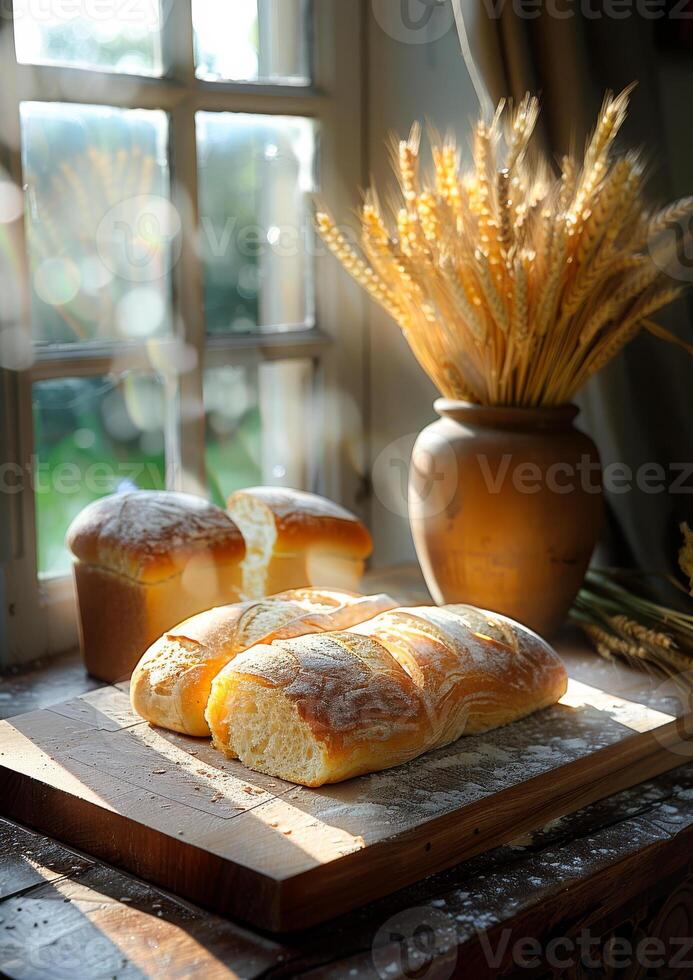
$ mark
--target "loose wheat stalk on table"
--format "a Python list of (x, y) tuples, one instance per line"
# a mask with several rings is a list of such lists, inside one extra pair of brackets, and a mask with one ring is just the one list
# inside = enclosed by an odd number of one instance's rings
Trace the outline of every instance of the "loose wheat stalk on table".
[[(693, 573), (693, 532), (686, 523), (681, 523), (683, 542), (679, 554), (679, 567), (689, 582), (685, 586), (677, 576), (631, 569), (590, 569), (570, 612), (570, 619), (584, 630), (599, 654), (609, 661), (616, 657), (654, 672), (668, 675), (689, 694), (693, 687)], [(680, 602), (673, 606), (663, 605), (652, 596), (650, 587), (653, 580), (665, 580), (675, 587)]]
[(360, 213), (362, 255), (355, 250), (325, 208), (316, 211), (318, 233), (345, 268), (398, 323), (418, 360), (444, 396), (481, 403), (532, 406), (564, 403), (643, 328), (692, 352), (692, 348), (649, 318), (683, 291), (666, 273), (661, 251), (670, 246), (668, 228), (693, 212), (693, 197), (654, 212), (644, 201), (644, 167), (637, 153), (613, 154), (613, 142), (626, 117), (629, 89), (617, 96), (607, 95), (581, 164), (572, 156), (563, 157), (557, 177), (546, 160), (528, 160), (528, 148), (539, 112), (538, 100), (527, 95), (515, 109), (501, 103), (491, 123), (477, 122), (473, 137), (473, 170), (462, 175), (460, 154), (453, 136), (431, 138), (433, 173), (427, 177), (421, 173), (421, 128), (415, 123), (408, 139), (395, 144), (393, 155), (399, 193), (389, 221), (374, 190), (367, 191)]

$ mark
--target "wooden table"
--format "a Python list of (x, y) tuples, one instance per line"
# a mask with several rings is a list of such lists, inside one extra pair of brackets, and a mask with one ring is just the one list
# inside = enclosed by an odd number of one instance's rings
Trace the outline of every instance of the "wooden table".
[[(210, 914), (104, 864), (10, 822), (0, 820), (0, 976), (81, 980), (93, 978), (190, 977), (416, 977), (440, 980), (450, 976), (597, 977), (693, 977), (693, 763), (682, 757), (682, 766), (650, 782), (618, 794), (529, 835), (309, 932), (278, 937), (260, 934)], [(0, 717), (12, 716), (74, 696), (99, 685), (85, 675), (75, 653), (0, 678)], [(413, 601), (421, 594), (416, 574), (397, 575), (398, 593)], [(371, 588), (393, 587), (391, 575), (371, 576)], [(582, 642), (573, 634), (565, 634), (560, 643)]]

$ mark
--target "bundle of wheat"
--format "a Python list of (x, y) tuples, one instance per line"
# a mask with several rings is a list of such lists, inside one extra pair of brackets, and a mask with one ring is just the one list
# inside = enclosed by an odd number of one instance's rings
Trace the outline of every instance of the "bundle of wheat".
[(671, 675), (693, 670), (693, 615), (652, 601), (647, 595), (646, 575), (627, 569), (590, 570), (570, 612), (570, 619), (582, 628), (600, 655), (607, 659), (617, 656), (646, 667), (654, 668)]
[[(588, 573), (570, 613), (571, 620), (580, 626), (591, 640), (599, 654), (608, 660), (616, 656), (631, 662), (672, 676), (688, 689), (693, 688), (693, 612), (686, 610), (690, 608), (688, 589), (676, 577), (625, 569), (592, 569)], [(653, 576), (663, 577), (684, 594), (680, 609), (664, 606), (648, 597), (648, 579)], [(679, 564), (693, 595), (693, 533), (685, 522), (681, 527), (684, 540), (679, 555)]]
[(317, 210), (316, 223), (322, 238), (346, 269), (399, 324), (419, 362), (444, 396), (487, 404), (548, 405), (569, 401), (577, 389), (643, 328), (692, 349), (648, 318), (679, 295), (680, 291), (652, 258), (652, 245), (672, 223), (693, 212), (693, 197), (654, 213), (646, 207), (643, 191), (643, 166), (636, 153), (614, 156), (612, 144), (626, 116), (629, 90), (607, 96), (581, 166), (572, 155), (562, 158), (560, 176), (553, 176), (547, 160), (528, 159), (527, 151), (540, 107), (528, 94), (514, 111), (501, 104), (490, 124), (479, 121), (474, 132), (472, 171), (462, 176), (456, 140), (432, 135), (433, 179), (427, 182), (420, 174), (421, 128), (415, 123), (407, 140), (395, 145), (394, 162), (399, 188), (392, 226), (386, 221), (375, 190), (367, 192), (361, 212), (361, 242), (365, 258), (356, 252), (325, 209)]

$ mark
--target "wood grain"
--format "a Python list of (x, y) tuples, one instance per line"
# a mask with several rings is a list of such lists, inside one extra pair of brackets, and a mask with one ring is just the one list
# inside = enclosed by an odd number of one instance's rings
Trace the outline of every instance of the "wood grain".
[[(655, 924), (660, 924), (659, 896), (664, 895), (668, 908), (690, 873), (693, 782), (693, 765), (689, 764), (656, 780), (624, 791), (517, 841), (484, 854), (358, 911), (299, 935), (273, 940), (197, 909), (104, 865), (93, 875), (83, 875), (92, 863), (37, 835), (0, 820), (0, 881), (11, 883), (18, 858), (33, 868), (35, 885), (20, 880), (8, 894), (23, 897), (23, 902), (0, 902), (0, 974), (14, 980), (25, 980), (38, 955), (51, 958), (51, 977), (88, 980), (112, 976), (120, 980), (134, 976), (163, 980), (204, 971), (203, 976), (266, 978), (307, 976), (324, 978), (397, 976), (407, 951), (397, 944), (380, 952), (377, 973), (373, 958), (374, 937), (385, 929), (395, 932), (416, 909), (423, 918), (432, 909), (438, 922), (455, 923), (454, 948), (459, 976), (498, 977), (499, 969), (490, 969), (483, 948), (497, 949), (508, 935), (502, 975), (513, 975), (512, 948), (516, 940), (532, 935), (545, 945), (551, 937), (576, 933), (587, 927), (603, 946), (617, 923), (655, 900)], [(108, 970), (91, 961), (74, 970), (75, 942), (103, 941), (98, 920), (89, 913), (108, 904), (108, 933), (112, 946), (125, 951), (121, 959), (108, 958)], [(76, 910), (60, 916), (60, 926), (45, 940), (41, 920), (34, 913), (33, 896), (45, 897), (44, 878), (65, 877), (54, 894)], [(647, 935), (666, 935), (666, 930), (656, 931), (647, 924)], [(669, 935), (680, 935), (680, 923), (675, 921)], [(152, 918), (161, 922), (161, 929), (152, 934)]]
[(122, 688), (107, 687), (0, 724), (0, 810), (7, 815), (211, 908), (272, 930), (305, 928), (492, 848), (610, 794), (682, 764), (688, 756), (688, 718), (672, 690), (626, 668), (616, 668), (583, 653), (566, 657), (573, 682), (564, 703), (487, 735), (468, 737), (399, 768), (313, 791), (256, 774), (216, 753), (207, 742), (153, 729), (132, 714)]
[[(257, 975), (280, 963), (285, 954), (280, 946), (271, 940), (251, 937), (247, 932), (107, 867), (97, 865), (49, 841), (0, 821), (0, 883), (14, 881), (15, 887), (0, 905), (0, 975), (11, 977), (48, 977), (52, 980), (115, 977), (121, 980), (199, 976), (215, 978)], [(19, 857), (18, 843), (26, 865), (21, 879), (16, 876), (16, 868), (9, 867), (8, 854), (13, 848)]]

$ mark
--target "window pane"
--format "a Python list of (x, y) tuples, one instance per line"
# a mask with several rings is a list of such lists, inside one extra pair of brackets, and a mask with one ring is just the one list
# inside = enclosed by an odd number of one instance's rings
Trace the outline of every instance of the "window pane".
[(204, 267), (204, 292), (207, 329), (209, 333), (237, 333), (309, 327), (314, 323), (312, 274), (313, 234), (309, 197), (314, 188), (315, 121), (298, 117), (201, 112), (197, 114), (201, 250)]
[(193, 0), (192, 4), (197, 77), (210, 80), (262, 81), (306, 86), (310, 80), (310, 0), (235, 0), (231, 3), (223, 3), (218, 0)]
[(204, 393), (206, 416), (206, 464), (210, 497), (222, 506), (231, 492), (242, 487), (261, 484), (306, 488), (309, 484), (312, 404), (313, 365), (310, 360), (264, 362), (252, 368), (226, 366), (209, 368), (204, 372)]
[(154, 376), (132, 373), (118, 379), (108, 376), (85, 378), (64, 378), (33, 383), (33, 400), (35, 452), (35, 481), (38, 563), (40, 573), (55, 574), (70, 571), (70, 556), (64, 544), (65, 533), (72, 519), (92, 500), (116, 491), (136, 488), (161, 489), (165, 487), (164, 416), (163, 386)]
[(62, 104), (25, 103), (21, 104), (22, 152), (27, 201), (26, 211), (32, 292), (32, 322), (34, 339), (40, 344), (145, 339), (167, 333), (171, 325), (170, 270), (177, 256), (180, 226), (178, 215), (169, 200), (169, 176), (166, 152), (167, 118), (164, 112)]
[(162, 71), (161, 46), (161, 12), (159, 0), (99, 0), (98, 4), (85, 0), (46, 2), (33, 0), (14, 0), (14, 25), (17, 59), (23, 63), (89, 68), (141, 75), (160, 75)]

